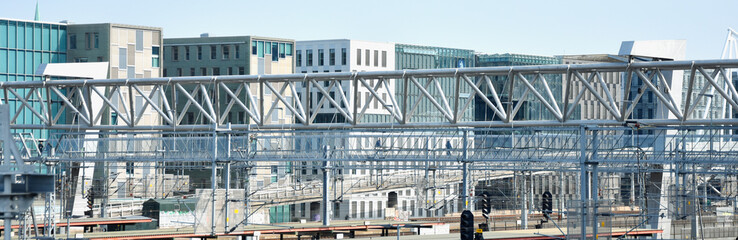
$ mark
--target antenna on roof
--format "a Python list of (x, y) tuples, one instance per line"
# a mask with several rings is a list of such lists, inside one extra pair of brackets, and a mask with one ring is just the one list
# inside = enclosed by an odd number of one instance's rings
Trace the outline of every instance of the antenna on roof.
[(34, 21), (40, 21), (39, 7), (38, 2), (37, 0), (36, 4), (35, 13)]

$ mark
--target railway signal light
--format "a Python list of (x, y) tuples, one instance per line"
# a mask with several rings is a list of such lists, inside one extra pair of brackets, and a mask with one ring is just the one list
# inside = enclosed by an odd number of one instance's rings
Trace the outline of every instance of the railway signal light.
[(547, 219), (551, 216), (549, 216), (552, 212), (552, 194), (548, 191), (547, 191), (543, 193), (542, 200), (542, 208), (541, 206), (542, 212)]
[(483, 193), (482, 196), (482, 213), (483, 217), (487, 220), (489, 219), (489, 215), (491, 211), (490, 197), (485, 193)]
[(470, 210), (464, 210), (461, 215), (460, 224), (460, 239), (463, 240), (474, 240), (474, 217)]

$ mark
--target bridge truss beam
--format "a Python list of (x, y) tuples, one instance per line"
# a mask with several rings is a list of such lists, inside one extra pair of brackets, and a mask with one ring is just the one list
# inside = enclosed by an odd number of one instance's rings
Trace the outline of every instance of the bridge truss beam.
[[(19, 106), (11, 118), (14, 129), (143, 130), (182, 131), (208, 131), (227, 128), (233, 130), (264, 129), (341, 129), (461, 127), (562, 126), (597, 125), (604, 126), (620, 125), (630, 120), (637, 120), (650, 125), (678, 125), (737, 124), (735, 120), (694, 118), (692, 112), (707, 101), (705, 92), (710, 88), (718, 93), (714, 97), (725, 101), (733, 108), (738, 109), (738, 93), (732, 83), (728, 83), (730, 73), (727, 69), (738, 67), (738, 59), (714, 60), (527, 66), (450, 69), (272, 75), (216, 76), (193, 77), (91, 80), (58, 80), (0, 83), (4, 96), (0, 102)], [(653, 92), (659, 105), (668, 111), (667, 115), (653, 119), (632, 119), (633, 112), (645, 92)], [(575, 110), (585, 94), (591, 94), (599, 106), (607, 110), (609, 120), (576, 120)], [(515, 120), (523, 102), (539, 102), (548, 118)], [(371, 101), (377, 101), (382, 113), (390, 116), (391, 121), (382, 123), (363, 122), (362, 117), (366, 115)], [(477, 121), (468, 117), (476, 98), (494, 113), (491, 121)], [(686, 87), (686, 101), (682, 102), (680, 84), (671, 83), (669, 71), (683, 71), (692, 72)], [(603, 82), (602, 76), (609, 73), (619, 74), (623, 84), (622, 89), (613, 89)], [(345, 121), (338, 123), (321, 123), (315, 119), (319, 113), (331, 113), (342, 116)], [(281, 108), (295, 118), (293, 122), (281, 123), (271, 121)], [(550, 76), (561, 77), (561, 84), (567, 88), (563, 94), (552, 92)], [(245, 113), (243, 122), (237, 123), (226, 116), (233, 111)], [(195, 113), (203, 119), (198, 124), (184, 121), (187, 112)], [(635, 97), (631, 93), (631, 80), (639, 77), (642, 82)], [(37, 124), (17, 124), (18, 116), (31, 116)], [(357, 89), (364, 89), (368, 92), (364, 104), (359, 99)], [(115, 113), (120, 122), (102, 121), (109, 113)], [(421, 112), (417, 106), (426, 99), (429, 107)], [(505, 84), (490, 80), (501, 76), (508, 77)], [(65, 111), (71, 114), (68, 122), (59, 121)], [(161, 121), (140, 121), (152, 114)], [(696, 73), (705, 77), (706, 81), (694, 81)], [(320, 106), (326, 104), (331, 107), (312, 108), (313, 100)], [(395, 92), (392, 86), (404, 86), (405, 90)], [(570, 91), (570, 86), (582, 86), (578, 92)], [(317, 99), (310, 99), (313, 92), (321, 93)], [(429, 121), (424, 117), (430, 116), (436, 120)], [(519, 99), (517, 104), (508, 99)], [(388, 98), (380, 92), (390, 93)]]

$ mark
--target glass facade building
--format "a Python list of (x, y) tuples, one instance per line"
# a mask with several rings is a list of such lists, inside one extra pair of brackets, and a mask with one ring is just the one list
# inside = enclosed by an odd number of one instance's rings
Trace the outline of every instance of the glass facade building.
[[(4, 82), (11, 81), (39, 81), (43, 80), (41, 75), (35, 75), (36, 70), (42, 63), (65, 63), (67, 59), (67, 25), (54, 23), (6, 19), (0, 19), (0, 81)], [(15, 121), (16, 124), (41, 124), (41, 120), (33, 116), (32, 111), (24, 107), (20, 101), (15, 102), (11, 101), (13, 96), (9, 96), (11, 112), (21, 108), (20, 114)], [(24, 132), (32, 133), (36, 139), (48, 139), (50, 130), (37, 129), (39, 130), (25, 130)], [(59, 109), (61, 99), (51, 99), (59, 104), (53, 104), (51, 111), (55, 112)], [(41, 105), (38, 101), (29, 103), (39, 112), (43, 111)], [(17, 92), (23, 96), (28, 93), (25, 89)], [(46, 92), (40, 88), (40, 96), (45, 96)], [(63, 114), (58, 122), (66, 122)], [(0, 97), (4, 97), (4, 93), (0, 93)]]
[[(473, 50), (424, 46), (401, 44), (396, 44), (395, 49), (396, 65), (396, 70), (421, 69), (457, 68), (472, 67), (476, 67), (475, 58)], [(423, 97), (413, 115), (411, 122), (438, 122), (447, 121), (445, 118), (428, 99)], [(439, 82), (448, 102), (452, 103), (456, 93), (454, 92), (456, 79), (452, 78), (435, 78)], [(411, 83), (408, 88), (408, 103), (414, 103), (418, 98), (423, 96), (420, 90)], [(460, 102), (465, 102), (469, 97), (472, 92), (471, 87), (462, 84), (462, 89), (460, 89)], [(474, 117), (472, 106), (462, 114), (460, 122), (472, 121)], [(398, 103), (403, 101), (404, 84), (397, 84), (395, 90)], [(429, 90), (430, 94), (436, 98), (440, 98), (441, 94), (434, 90)], [(431, 79), (416, 79), (422, 84)]]
[[(476, 54), (476, 67), (483, 67), (516, 66), (538, 65), (561, 64), (561, 59), (551, 56), (543, 56), (505, 53), (503, 54)], [(527, 100), (521, 107), (517, 115), (516, 114), (514, 120), (555, 120), (553, 116), (532, 94), (528, 94), (525, 100)], [(491, 82), (498, 93), (500, 100), (503, 104), (516, 104), (520, 101), (519, 97), (523, 94), (525, 88), (517, 88), (513, 98), (514, 99), (510, 99), (507, 85), (508, 81), (508, 76), (495, 76), (490, 78)], [(483, 100), (479, 98), (475, 98), (475, 109), (474, 118), (478, 121), (483, 121), (500, 120), (500, 118), (494, 114), (494, 111), (485, 104)], [(561, 99), (562, 91), (562, 75), (546, 74), (544, 76), (548, 85), (556, 99)], [(543, 82), (540, 79), (534, 82), (535, 76), (523, 76), (536, 87), (542, 87)], [(480, 90), (487, 92), (489, 88), (481, 85)], [(491, 94), (487, 96), (491, 99)]]

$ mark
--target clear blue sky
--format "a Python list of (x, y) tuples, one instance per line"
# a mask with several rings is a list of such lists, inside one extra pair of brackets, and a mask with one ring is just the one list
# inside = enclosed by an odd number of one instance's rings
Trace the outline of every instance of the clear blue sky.
[[(692, 59), (711, 59), (720, 57), (728, 27), (738, 28), (738, 0), (704, 1), (632, 1), (628, 0), (598, 1), (566, 1), (552, 0), (530, 1), (520, 0), (512, 1), (416, 1), (394, 0), (355, 1), (351, 0), (307, 1), (182, 0), (178, 1), (142, 0), (112, 1), (104, 0), (39, 0), (41, 20), (50, 21), (70, 20), (76, 23), (95, 23), (108, 22), (163, 27), (165, 37), (194, 37), (205, 32), (218, 36), (239, 35), (257, 35), (306, 40), (343, 38), (463, 48), (489, 53), (521, 53), (547, 55), (603, 53), (617, 53), (621, 40), (687, 39), (687, 58)], [(0, 18), (33, 19), (36, 1), (32, 0), (2, 0)]]

